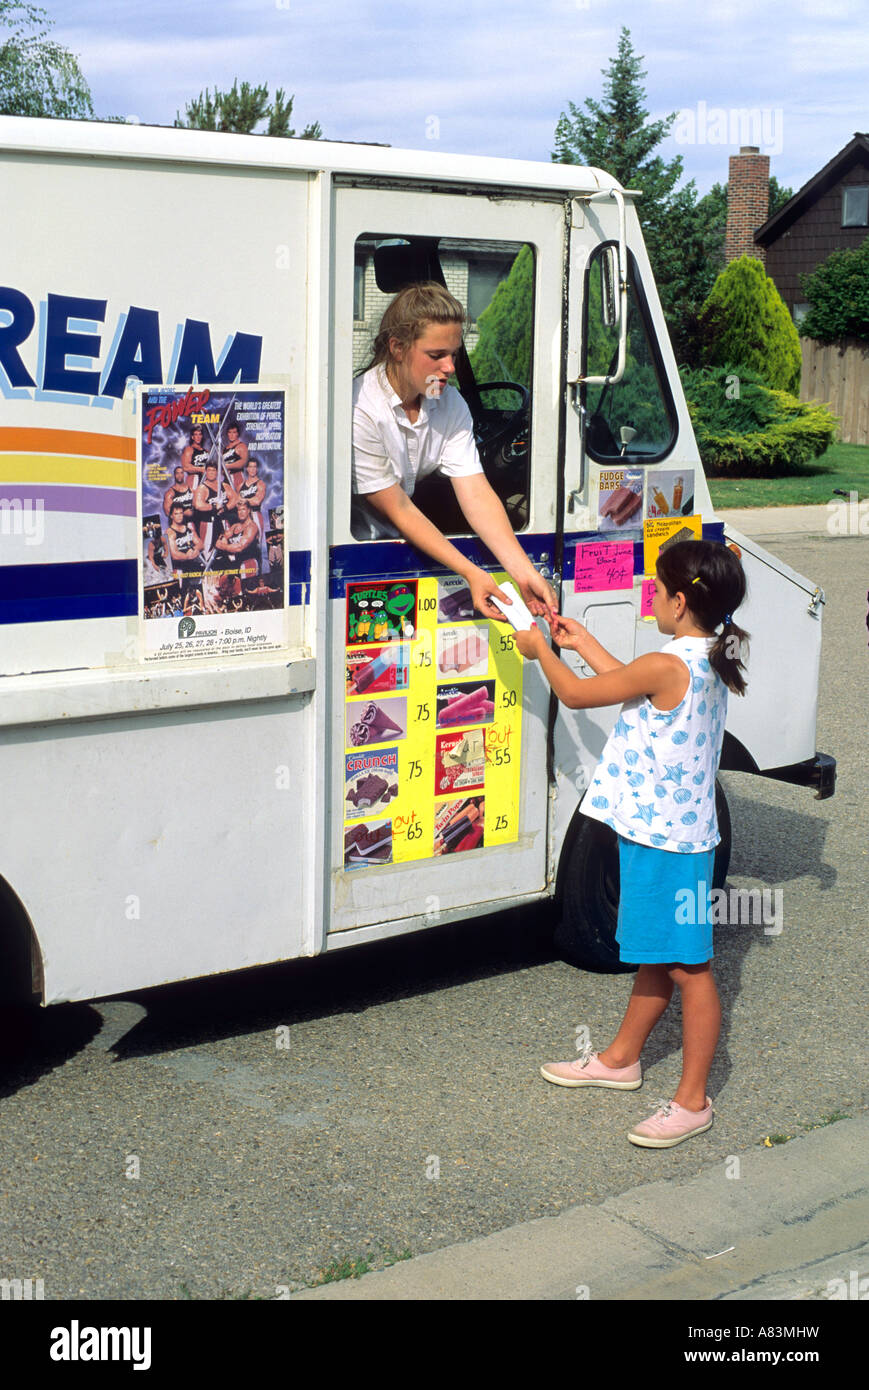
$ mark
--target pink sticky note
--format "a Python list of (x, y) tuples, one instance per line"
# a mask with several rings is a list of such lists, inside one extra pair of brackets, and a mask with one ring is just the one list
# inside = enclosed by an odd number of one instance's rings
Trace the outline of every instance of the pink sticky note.
[(655, 593), (655, 582), (653, 578), (644, 578), (642, 582), (641, 597), (641, 605), (640, 614), (641, 618), (650, 618), (654, 616), (652, 607)]
[(592, 542), (576, 546), (574, 592), (594, 592), (631, 588), (633, 584), (633, 542)]

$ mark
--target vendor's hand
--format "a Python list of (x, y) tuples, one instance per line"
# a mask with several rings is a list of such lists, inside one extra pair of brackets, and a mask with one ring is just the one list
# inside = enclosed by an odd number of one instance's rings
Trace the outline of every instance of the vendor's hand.
[(515, 645), (526, 660), (538, 660), (547, 647), (546, 641), (542, 632), (535, 626), (530, 629), (516, 631), (514, 635)]
[(553, 615), (557, 614), (558, 605), (556, 595), (544, 576), (532, 568), (528, 574), (517, 581), (517, 586), (525, 603), (533, 615), (545, 617), (549, 621)]
[(467, 581), (471, 594), (474, 606), (484, 617), (501, 622), (506, 622), (504, 615), (490, 600), (490, 596), (494, 594), (508, 606), (510, 602), (509, 598), (498, 586), (492, 575), (480, 569), (475, 571)]

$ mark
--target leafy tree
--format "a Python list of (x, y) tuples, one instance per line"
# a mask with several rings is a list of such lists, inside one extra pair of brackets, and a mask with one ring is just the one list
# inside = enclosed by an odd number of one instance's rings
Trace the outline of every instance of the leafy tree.
[(713, 319), (715, 332), (703, 355), (709, 365), (737, 364), (755, 370), (771, 388), (798, 393), (801, 373), (801, 355), (798, 335), (787, 309), (774, 284), (757, 258), (746, 255), (734, 261), (718, 276), (700, 314), (701, 325)]
[(869, 236), (859, 247), (835, 251), (811, 274), (801, 276), (801, 286), (811, 308), (799, 326), (799, 334), (825, 342), (832, 342), (849, 335), (869, 342)]
[(52, 22), (44, 9), (16, 0), (0, 0), (0, 115), (78, 119), (94, 118), (90, 91), (74, 55), (48, 37)]
[[(268, 85), (264, 84), (253, 87), (247, 82), (238, 83), (238, 78), (227, 93), (215, 88), (213, 96), (208, 89), (186, 105), (184, 119), (176, 115), (175, 126), (196, 129), (251, 134), (259, 123), (267, 121), (266, 130), (259, 132), (272, 136), (292, 138), (298, 133), (290, 126), (294, 97), (286, 98), (283, 89), (276, 90), (273, 102), (269, 102)], [(320, 139), (323, 131), (318, 121), (304, 127), (300, 139)]]

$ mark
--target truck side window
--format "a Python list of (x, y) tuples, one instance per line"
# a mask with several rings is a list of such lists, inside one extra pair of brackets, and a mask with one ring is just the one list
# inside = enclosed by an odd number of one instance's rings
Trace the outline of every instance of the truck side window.
[[(586, 415), (585, 447), (594, 459), (607, 462), (617, 458), (648, 464), (667, 456), (675, 441), (677, 430), (676, 413), (633, 255), (628, 251), (627, 339), (624, 375), (616, 384), (588, 384), (582, 388)], [(613, 243), (604, 243), (589, 257), (585, 285), (583, 343), (584, 347), (583, 377), (611, 375), (616, 370), (620, 327), (614, 302), (618, 288), (612, 282)]]
[[(368, 368), (383, 312), (396, 293), (408, 284), (431, 280), (444, 284), (466, 310), (464, 342), (452, 388), (460, 390), (473, 416), (475, 441), (486, 476), (504, 504), (515, 531), (527, 526), (530, 485), (530, 443), (534, 324), (534, 251), (527, 243), (408, 236), (364, 234), (356, 240), (354, 270), (353, 372), (358, 377)], [(449, 480), (437, 472), (418, 482), (413, 500), (446, 535), (470, 535)]]

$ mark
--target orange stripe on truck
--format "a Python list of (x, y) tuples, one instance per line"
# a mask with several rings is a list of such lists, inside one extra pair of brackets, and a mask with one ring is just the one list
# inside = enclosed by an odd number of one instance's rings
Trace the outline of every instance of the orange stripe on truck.
[(7, 427), (0, 429), (0, 451), (69, 454), (93, 457), (134, 461), (136, 457), (136, 440), (125, 436), (56, 429), (40, 429)]

